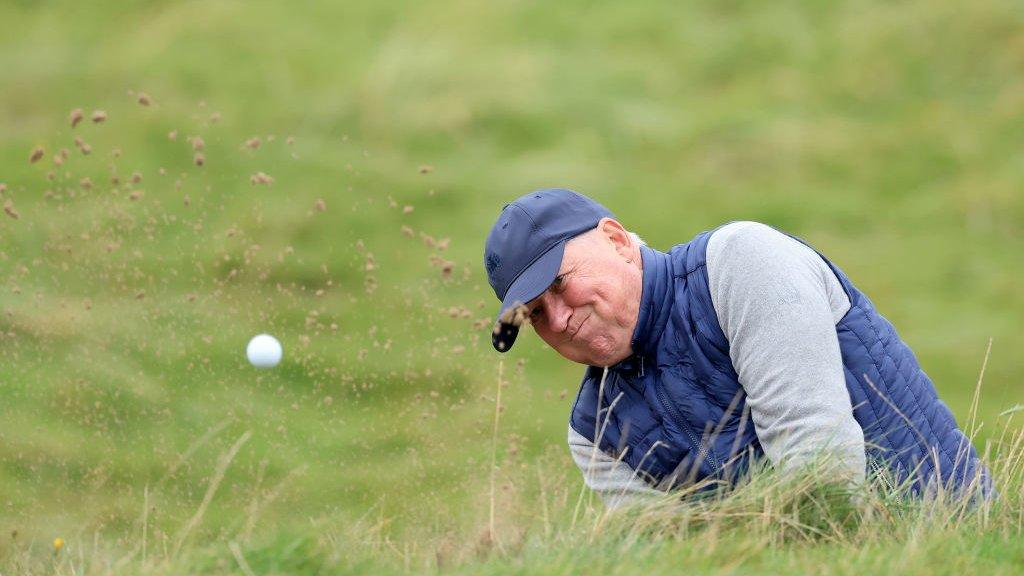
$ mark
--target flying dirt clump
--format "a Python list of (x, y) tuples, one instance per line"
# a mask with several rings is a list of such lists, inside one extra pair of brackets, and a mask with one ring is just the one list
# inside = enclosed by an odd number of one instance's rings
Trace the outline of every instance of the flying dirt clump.
[(42, 146), (38, 146), (31, 152), (30, 156), (29, 161), (33, 164), (39, 161), (43, 156), (45, 152)]
[(139, 92), (137, 96), (137, 100), (140, 105), (145, 106), (150, 106), (152, 102), (151, 97), (147, 94), (143, 92)]
[(107, 120), (108, 116), (106, 112), (102, 110), (95, 110), (91, 116), (91, 120), (95, 123), (101, 123)]
[(76, 108), (71, 111), (69, 115), (69, 120), (71, 128), (75, 128), (84, 118), (84, 111), (80, 108)]
[(258, 172), (250, 177), (250, 183), (253, 185), (269, 185), (273, 184), (274, 180), (271, 176), (263, 172)]
[(442, 278), (447, 279), (451, 276), (455, 265), (453, 261), (448, 260), (436, 255), (432, 255), (429, 257), (431, 265), (439, 268), (441, 272)]
[(88, 155), (92, 152), (91, 146), (84, 141), (79, 135), (74, 138), (74, 143), (75, 145), (83, 155)]
[(11, 199), (7, 199), (4, 201), (3, 208), (4, 212), (10, 217), (14, 219), (19, 219), (20, 215), (14, 207)]

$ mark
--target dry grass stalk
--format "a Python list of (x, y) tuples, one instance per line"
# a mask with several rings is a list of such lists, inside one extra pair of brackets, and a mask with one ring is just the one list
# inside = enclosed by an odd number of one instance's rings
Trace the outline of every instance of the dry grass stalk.
[(494, 421), (492, 435), (492, 444), (490, 474), (490, 487), (488, 531), (486, 535), (486, 542), (496, 544), (500, 550), (502, 547), (501, 542), (498, 538), (495, 529), (495, 491), (497, 467), (497, 463), (496, 459), (497, 451), (498, 432), (501, 408), (501, 392), (503, 385), (503, 360), (499, 360), (498, 367), (498, 373), (495, 402)]
[(181, 548), (196, 527), (200, 523), (230, 464), (241, 448), (252, 436), (252, 431), (246, 431), (220, 459), (208, 486), (207, 490), (199, 507), (182, 532), (174, 548), (172, 555), (177, 556)]

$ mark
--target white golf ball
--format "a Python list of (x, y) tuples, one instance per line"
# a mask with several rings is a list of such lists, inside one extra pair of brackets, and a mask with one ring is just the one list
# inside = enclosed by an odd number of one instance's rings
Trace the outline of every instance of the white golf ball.
[(269, 334), (259, 334), (251, 339), (248, 344), (246, 350), (246, 354), (248, 359), (252, 365), (258, 368), (270, 368), (276, 366), (280, 361), (282, 357), (282, 347), (279, 341)]

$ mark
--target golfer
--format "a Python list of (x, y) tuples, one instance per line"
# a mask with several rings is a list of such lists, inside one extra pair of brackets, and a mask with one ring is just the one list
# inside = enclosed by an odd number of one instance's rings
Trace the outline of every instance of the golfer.
[(486, 241), (484, 263), (491, 286), (502, 303), (491, 340), (499, 353), (510, 350), (524, 321), (561, 356), (587, 367), (569, 418), (568, 443), (586, 483), (610, 508), (682, 486), (704, 489), (733, 484), (755, 458), (763, 457), (787, 472), (824, 459), (837, 480), (858, 486), (875, 473), (917, 495), (991, 489), (989, 474), (913, 354), (894, 329), (838, 267), (803, 242), (758, 222), (731, 222), (662, 252), (648, 247), (596, 201), (567, 189), (544, 189), (524, 195), (504, 207)]

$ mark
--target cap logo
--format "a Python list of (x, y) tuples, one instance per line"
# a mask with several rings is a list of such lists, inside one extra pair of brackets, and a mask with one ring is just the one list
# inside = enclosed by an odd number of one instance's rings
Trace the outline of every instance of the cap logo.
[(485, 265), (488, 275), (493, 275), (494, 271), (501, 265), (501, 260), (499, 256), (495, 253), (491, 251), (486, 258)]

